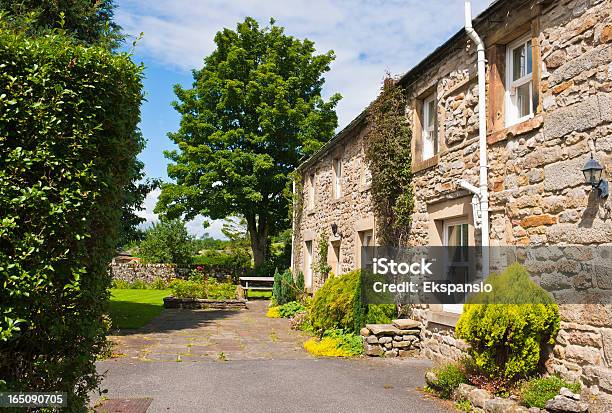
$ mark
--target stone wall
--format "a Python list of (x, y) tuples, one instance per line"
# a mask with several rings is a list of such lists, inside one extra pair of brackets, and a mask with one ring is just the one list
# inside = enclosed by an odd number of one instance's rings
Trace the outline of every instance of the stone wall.
[(401, 319), (399, 320), (394, 320), (393, 324), (367, 324), (360, 332), (363, 340), (364, 354), (371, 357), (399, 357), (414, 356), (420, 353), (421, 345), (421, 322), (407, 319)]
[[(487, 18), (475, 24), (487, 47), (487, 110), (491, 245), (553, 245), (557, 244), (612, 245), (612, 197), (601, 199), (586, 185), (580, 169), (591, 154), (605, 167), (606, 179), (612, 178), (612, 0), (561, 0), (540, 2), (496, 2)], [(458, 186), (459, 178), (478, 185), (478, 98), (475, 48), (465, 35), (460, 34), (439, 52), (400, 80), (409, 95), (406, 117), (413, 131), (413, 161), (415, 204), (410, 245), (441, 245), (443, 220), (465, 216), (470, 226), (469, 244), (480, 245), (481, 231), (474, 229), (469, 193)], [(341, 229), (343, 246), (342, 272), (357, 267), (355, 222), (372, 213), (367, 187), (360, 186), (363, 167), (362, 142), (367, 127), (358, 123), (353, 131), (309, 165), (303, 172), (316, 171), (318, 196), (315, 209), (305, 214), (298, 223), (293, 265), (303, 269), (303, 242), (305, 234), (317, 233), (335, 221)], [(549, 370), (612, 393), (612, 306), (561, 305), (562, 328), (548, 363)], [(534, 117), (511, 127), (505, 125), (504, 86), (505, 44), (529, 32), (536, 57), (533, 63)], [(441, 305), (414, 309), (413, 317), (424, 322), (423, 353), (436, 360), (457, 359), (466, 348), (465, 344), (453, 338), (452, 323), (432, 322), (444, 319)], [(440, 151), (432, 159), (420, 160), (420, 101), (434, 92), (437, 100), (437, 130)], [(340, 200), (331, 200), (332, 161), (342, 153), (346, 193)]]
[(236, 282), (238, 277), (245, 275), (245, 269), (236, 269), (217, 267), (192, 265), (188, 267), (178, 267), (173, 264), (164, 264), (118, 263), (114, 263), (110, 265), (109, 271), (113, 279), (122, 280), (132, 284), (135, 281), (141, 281), (149, 284), (158, 278), (167, 281), (176, 278), (187, 278), (194, 269), (199, 268), (201, 273), (205, 276), (214, 277), (220, 279), (225, 279), (229, 276)]
[[(340, 245), (340, 255), (339, 272), (343, 273), (359, 268), (358, 257), (359, 240), (358, 232), (362, 230), (374, 230), (374, 220), (370, 199), (368, 173), (364, 159), (363, 144), (365, 129), (358, 129), (341, 140), (313, 165), (303, 170), (303, 205), (297, 229), (294, 234), (294, 245), (293, 268), (300, 271), (305, 271), (305, 241), (313, 241), (313, 263), (320, 259), (317, 248), (319, 240), (324, 235), (330, 240), (334, 239), (331, 232), (331, 225), (335, 222), (338, 226), (338, 232), (342, 236), (337, 238)], [(342, 160), (341, 198), (335, 199), (333, 192), (333, 161), (338, 158)], [(314, 207), (310, 207), (308, 199), (310, 188), (309, 176), (314, 175), (315, 184)], [(313, 276), (313, 289), (317, 288), (324, 282), (316, 272)]]

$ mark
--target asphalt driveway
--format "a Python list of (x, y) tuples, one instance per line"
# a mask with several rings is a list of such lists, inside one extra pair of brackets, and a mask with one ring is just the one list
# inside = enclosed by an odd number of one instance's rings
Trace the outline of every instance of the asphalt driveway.
[(101, 387), (109, 391), (104, 395), (107, 400), (97, 411), (141, 413), (146, 412), (335, 412), (445, 412), (452, 408), (428, 397), (416, 389), (423, 386), (424, 371), (432, 364), (424, 359), (398, 359), (364, 358), (345, 359), (312, 357), (300, 347), (307, 337), (303, 333), (290, 330), (288, 320), (265, 318), (266, 302), (255, 302), (245, 311), (210, 312), (185, 310), (168, 310), (143, 329), (112, 337), (117, 344), (115, 350), (121, 357), (98, 362), (98, 371), (106, 375)]

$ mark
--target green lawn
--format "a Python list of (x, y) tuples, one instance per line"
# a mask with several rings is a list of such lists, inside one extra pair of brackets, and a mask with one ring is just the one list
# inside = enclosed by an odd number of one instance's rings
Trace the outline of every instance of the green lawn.
[(248, 293), (248, 297), (249, 299), (254, 298), (268, 298), (268, 299), (272, 297), (272, 291), (264, 290), (255, 290), (253, 291), (249, 291)]
[(172, 294), (170, 290), (119, 289), (111, 289), (111, 297), (109, 309), (113, 329), (133, 329), (141, 327), (145, 325), (156, 316), (160, 314), (163, 308), (163, 298)]

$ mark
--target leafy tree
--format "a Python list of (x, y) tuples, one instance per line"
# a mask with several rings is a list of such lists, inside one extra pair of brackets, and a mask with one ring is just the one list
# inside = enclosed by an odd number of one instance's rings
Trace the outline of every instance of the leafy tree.
[(113, 21), (114, 9), (114, 0), (28, 0), (0, 0), (0, 10), (6, 14), (5, 18), (14, 25), (27, 26), (29, 34), (39, 34), (55, 29), (64, 29), (65, 34), (78, 40), (87, 45), (106, 45), (110, 48), (116, 48), (122, 41), (121, 27)]
[(337, 124), (334, 108), (340, 96), (335, 94), (327, 102), (322, 99), (323, 73), (327, 72), (334, 55), (332, 51), (316, 56), (313, 41), (296, 39), (285, 34), (283, 28), (274, 24), (262, 29), (254, 19), (246, 18), (235, 30), (225, 29), (215, 36), (216, 50), (204, 60), (204, 68), (194, 71), (194, 83), (191, 89), (174, 86), (179, 101), (173, 104), (182, 117), (179, 131), (168, 135), (178, 146), (178, 150), (165, 152), (171, 162), (167, 174), (177, 182), (164, 184), (156, 210), (175, 218), (184, 215), (189, 219), (199, 214), (218, 219), (233, 215), (243, 216), (246, 222), (255, 264), (259, 266), (266, 261), (269, 237), (288, 227), (288, 203), (283, 194), (292, 172), (303, 157), (317, 150), (331, 137)]
[(147, 263), (171, 263), (179, 265), (190, 264), (196, 251), (194, 247), (193, 238), (188, 232), (183, 221), (176, 219), (172, 220), (163, 220), (158, 223), (153, 225), (146, 233), (144, 240), (140, 243), (139, 250), (139, 254)]
[[(141, 241), (145, 235), (145, 231), (139, 228), (139, 225), (145, 222), (145, 219), (137, 215), (137, 211), (143, 211), (143, 202), (148, 194), (153, 190), (159, 187), (160, 181), (156, 179), (144, 178), (144, 163), (138, 159), (135, 159), (130, 172), (130, 179), (128, 183), (123, 189), (123, 200), (121, 226), (119, 230), (119, 236), (118, 247), (124, 247), (135, 241)], [(138, 133), (138, 152), (141, 152), (145, 145), (145, 141), (139, 131)]]

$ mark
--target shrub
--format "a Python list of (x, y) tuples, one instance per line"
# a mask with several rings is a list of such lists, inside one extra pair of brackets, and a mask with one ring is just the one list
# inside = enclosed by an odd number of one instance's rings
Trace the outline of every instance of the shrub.
[(472, 411), (472, 406), (470, 401), (463, 399), (465, 400), (460, 400), (455, 403), (455, 408), (460, 411), (468, 413)]
[(130, 283), (124, 280), (120, 279), (114, 279), (112, 282), (112, 288), (121, 289), (129, 289), (130, 287)]
[(338, 328), (357, 333), (367, 323), (389, 323), (396, 315), (396, 306), (391, 304), (366, 305), (362, 303), (360, 270), (356, 270), (339, 276), (331, 275), (324, 284), (315, 294), (312, 305), (311, 316), (311, 321), (314, 329), (320, 332), (330, 329)]
[(274, 275), (273, 296), (275, 301), (278, 305), (282, 305), (290, 302), (295, 301), (298, 295), (298, 289), (296, 285), (291, 271), (288, 269), (281, 273), (275, 271)]
[(220, 299), (232, 299), (236, 298), (236, 292), (237, 286), (229, 282), (220, 282), (213, 278), (204, 279), (200, 279), (191, 276), (189, 280), (174, 280), (170, 285), (173, 297), (182, 298)]
[(565, 387), (576, 393), (580, 392), (581, 387), (579, 383), (571, 384), (556, 376), (545, 377), (535, 378), (528, 381), (522, 386), (520, 392), (521, 400), (527, 407), (537, 407), (541, 409), (544, 409), (546, 402), (558, 394), (561, 388)]
[(100, 382), (95, 365), (96, 355), (104, 351), (106, 339), (103, 317), (108, 301), (108, 289), (112, 283), (107, 270), (118, 242), (122, 207), (141, 144), (137, 127), (142, 99), (141, 68), (135, 65), (127, 54), (114, 55), (103, 48), (78, 46), (70, 39), (59, 34), (42, 35), (32, 38), (5, 28), (5, 19), (0, 19), (0, 209), (0, 286), (0, 371), (6, 387), (13, 391), (62, 391), (68, 394), (68, 411), (84, 410), (89, 396)]
[(312, 331), (312, 326), (310, 322), (308, 311), (304, 310), (296, 313), (290, 318), (290, 323), (291, 329), (305, 331)]
[(282, 318), (289, 318), (293, 317), (296, 313), (304, 311), (305, 309), (304, 305), (296, 301), (294, 301), (284, 304), (279, 307), (279, 313)]
[(431, 388), (443, 398), (450, 399), (454, 391), (460, 384), (469, 382), (468, 381), (465, 375), (459, 367), (453, 364), (449, 364), (444, 366), (436, 368), (432, 371), (436, 374), (436, 381), (430, 384)]
[(305, 290), (305, 282), (304, 275), (302, 271), (299, 271), (296, 277), (295, 282), (295, 286), (299, 294), (303, 294)]
[(360, 270), (356, 270), (342, 275), (331, 275), (322, 287), (316, 291), (311, 308), (311, 320), (314, 330), (322, 333), (323, 331), (337, 328), (351, 331), (355, 331), (354, 320), (354, 312), (356, 285), (359, 279)]
[(466, 304), (464, 310), (456, 326), (456, 335), (471, 344), (471, 353), (478, 367), (489, 377), (500, 377), (508, 381), (531, 375), (536, 371), (540, 361), (541, 347), (544, 343), (552, 344), (559, 329), (560, 320), (557, 306), (549, 295), (532, 281), (525, 269), (518, 264), (514, 264), (499, 275), (492, 275), (486, 280), (493, 285), (494, 296), (479, 295), (472, 300), (484, 304)]
[(164, 280), (163, 278), (159, 277), (155, 277), (154, 279), (148, 286), (149, 289), (160, 290), (167, 289), (171, 281)]
[(281, 318), (280, 312), (279, 310), (280, 306), (272, 306), (274, 307), (270, 307), (267, 312), (266, 315), (268, 318)]
[(315, 338), (310, 339), (304, 343), (304, 348), (310, 353), (316, 356), (339, 357), (350, 357), (362, 354), (362, 340), (360, 336), (350, 333), (345, 333), (341, 330), (333, 329), (327, 331), (319, 341)]

